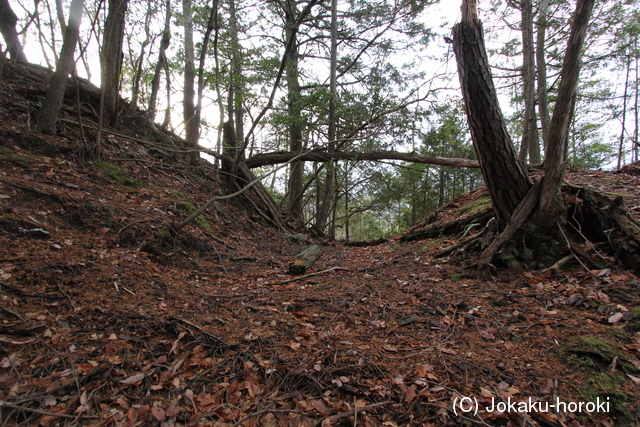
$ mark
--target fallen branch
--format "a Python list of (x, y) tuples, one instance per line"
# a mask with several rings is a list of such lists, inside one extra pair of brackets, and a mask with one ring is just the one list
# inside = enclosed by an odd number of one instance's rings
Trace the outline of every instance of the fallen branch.
[(15, 317), (24, 322), (26, 322), (26, 320), (19, 314), (2, 306), (0, 306), (0, 310), (4, 311), (4, 312), (14, 316)]
[(280, 285), (288, 283), (305, 279), (311, 277), (324, 274), (333, 271), (341, 270), (345, 271), (349, 271), (349, 269), (342, 267), (331, 267), (331, 268), (317, 272), (312, 273), (297, 277), (278, 282), (262, 284), (268, 286)]
[(289, 270), (289, 274), (303, 274), (307, 272), (307, 271), (320, 256), (321, 252), (318, 245), (315, 244), (310, 246), (296, 256), (294, 260), (290, 263)]

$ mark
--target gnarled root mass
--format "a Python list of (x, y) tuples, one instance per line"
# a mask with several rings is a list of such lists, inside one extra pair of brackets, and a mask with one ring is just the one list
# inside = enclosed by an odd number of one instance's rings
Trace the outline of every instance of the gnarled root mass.
[[(522, 209), (517, 210), (512, 219), (500, 233), (496, 232), (494, 223), (489, 223), (492, 216), (491, 207), (444, 223), (440, 222), (418, 230), (414, 230), (399, 239), (403, 242), (454, 235), (458, 235), (465, 229), (474, 231), (469, 235), (465, 234), (459, 241), (441, 251), (437, 256), (463, 253), (467, 257), (472, 252), (479, 251), (477, 266), (512, 267), (527, 263), (530, 267), (542, 269), (550, 266), (570, 255), (565, 261), (576, 260), (587, 268), (605, 268), (615, 260), (636, 272), (640, 272), (640, 223), (627, 207), (622, 197), (584, 186), (564, 185), (562, 192), (567, 207), (565, 216), (559, 221), (557, 229), (544, 232), (536, 225), (536, 187), (532, 188), (530, 195), (523, 202)], [(471, 228), (474, 223), (482, 226)]]

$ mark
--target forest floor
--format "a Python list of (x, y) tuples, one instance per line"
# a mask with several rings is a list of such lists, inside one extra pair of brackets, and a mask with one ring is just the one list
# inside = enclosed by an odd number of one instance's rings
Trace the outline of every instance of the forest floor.
[[(435, 253), (458, 240), (459, 235), (401, 243), (397, 237), (377, 246), (354, 247), (338, 242), (320, 242), (323, 254), (309, 272), (315, 276), (288, 276), (288, 262), (314, 239), (293, 242), (285, 232), (269, 227), (246, 198), (220, 202), (173, 239), (165, 230), (221, 190), (211, 165), (201, 160), (196, 168), (185, 167), (186, 159), (176, 148), (141, 142), (151, 135), (134, 126), (106, 132), (101, 163), (84, 163), (73, 85), (58, 137), (43, 136), (32, 130), (33, 116), (44, 93), (46, 74), (38, 69), (28, 73), (5, 67), (0, 106), (0, 425), (175, 426), (432, 426), (441, 425), (618, 426), (640, 424), (640, 279), (617, 263), (605, 246), (584, 247), (602, 258), (610, 267), (595, 269), (575, 263), (545, 272), (526, 266), (491, 274), (476, 271), (473, 256), (434, 258)], [(621, 195), (636, 216), (640, 214), (639, 174), (572, 170), (566, 180)], [(458, 198), (439, 215), (439, 222), (468, 214), (484, 195), (482, 189)], [(86, 87), (80, 93), (87, 104), (96, 99)], [(86, 125), (83, 135), (90, 141), (95, 132)], [(123, 117), (135, 117), (135, 112), (123, 110)], [(92, 120), (90, 107), (82, 120)]]

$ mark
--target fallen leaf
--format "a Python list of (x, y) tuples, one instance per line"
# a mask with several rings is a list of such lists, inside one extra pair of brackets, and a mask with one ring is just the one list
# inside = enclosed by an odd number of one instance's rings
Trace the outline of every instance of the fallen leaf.
[(492, 329), (487, 329), (483, 330), (480, 330), (480, 334), (483, 339), (491, 341), (496, 339), (495, 335), (492, 333), (496, 331)]
[(443, 347), (439, 347), (438, 350), (442, 353), (452, 355), (456, 355), (459, 353), (455, 350)]
[(166, 420), (166, 417), (164, 409), (159, 407), (155, 407), (151, 409), (151, 410), (152, 415), (158, 420), (156, 421), (162, 422)]
[(140, 373), (135, 375), (134, 375), (125, 379), (120, 381), (120, 383), (125, 384), (135, 384), (140, 382), (145, 378), (145, 374), (144, 373)]
[(617, 323), (623, 318), (624, 314), (622, 313), (617, 313), (609, 317), (608, 322), (611, 323)]
[(326, 406), (323, 401), (319, 400), (312, 400), (311, 403), (312, 407), (317, 410), (320, 414), (322, 416), (327, 416), (331, 414), (331, 409)]

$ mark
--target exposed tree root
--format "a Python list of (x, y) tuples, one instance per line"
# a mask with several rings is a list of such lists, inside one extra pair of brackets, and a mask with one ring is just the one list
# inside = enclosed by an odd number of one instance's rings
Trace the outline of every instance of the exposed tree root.
[[(565, 220), (558, 225), (562, 229), (549, 232), (543, 234), (536, 224), (535, 212), (539, 204), (540, 184), (536, 184), (525, 197), (505, 228), (479, 255), (478, 267), (486, 267), (495, 262), (503, 261), (511, 265), (532, 261), (546, 270), (559, 268), (572, 260), (579, 262), (585, 269), (594, 268), (602, 269), (608, 267), (612, 259), (600, 253), (602, 247), (609, 247), (616, 259), (636, 272), (640, 272), (640, 222), (634, 217), (626, 206), (621, 196), (614, 197), (607, 193), (582, 186), (566, 184), (563, 188), (563, 196), (567, 207)], [(399, 241), (404, 242), (457, 234), (471, 223), (487, 223), (493, 211), (489, 208), (443, 224), (437, 224), (412, 232), (401, 237)], [(446, 256), (461, 248), (466, 248), (468, 253), (471, 246), (480, 242), (480, 246), (487, 243), (486, 235), (490, 227), (488, 223), (479, 234), (462, 240), (436, 254), (437, 258)]]
[(491, 261), (499, 249), (514, 236), (524, 223), (537, 204), (540, 196), (541, 184), (537, 182), (530, 190), (514, 212), (508, 224), (501, 234), (497, 236), (491, 244), (484, 250), (479, 259), (478, 264), (479, 267), (487, 266)]
[(486, 223), (493, 215), (493, 210), (490, 206), (489, 208), (483, 209), (469, 215), (444, 224), (436, 224), (423, 229), (412, 232), (404, 235), (400, 238), (400, 242), (406, 242), (431, 238), (435, 238), (444, 236), (457, 234), (466, 228), (466, 226), (472, 223)]
[(435, 257), (438, 258), (446, 256), (461, 248), (468, 248), (475, 242), (480, 240), (491, 228), (494, 223), (494, 218), (491, 218), (480, 232), (477, 234), (461, 240), (454, 244), (435, 254)]

